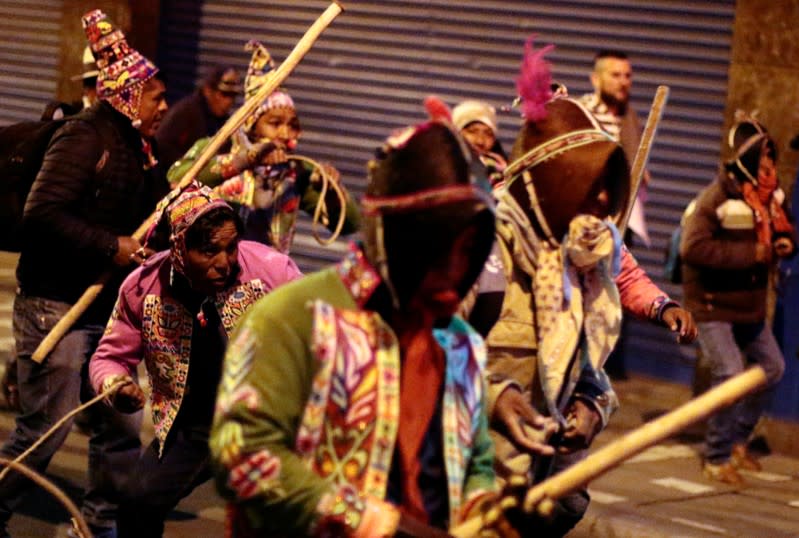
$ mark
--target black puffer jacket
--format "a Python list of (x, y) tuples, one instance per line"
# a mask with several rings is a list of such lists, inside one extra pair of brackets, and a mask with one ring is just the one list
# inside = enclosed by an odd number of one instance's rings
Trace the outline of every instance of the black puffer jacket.
[(23, 244), (16, 276), (23, 294), (72, 303), (104, 272), (114, 269), (112, 280), (84, 317), (84, 321), (105, 323), (113, 305), (119, 284), (129, 270), (122, 270), (113, 266), (112, 261), (117, 236), (130, 235), (154, 209), (157, 202), (169, 189), (161, 167), (145, 171), (141, 137), (129, 120), (106, 103), (100, 102), (69, 121), (55, 133), (44, 157), (43, 163), (26, 201), (23, 218)]

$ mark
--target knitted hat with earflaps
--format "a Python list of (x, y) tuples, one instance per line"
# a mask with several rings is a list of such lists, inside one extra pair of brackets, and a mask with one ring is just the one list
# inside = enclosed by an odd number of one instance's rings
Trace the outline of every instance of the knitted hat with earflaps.
[[(251, 99), (267, 81), (275, 66), (274, 62), (267, 48), (260, 42), (253, 40), (245, 44), (245, 50), (252, 51), (252, 55), (245, 79), (245, 99)], [(285, 91), (278, 89), (265, 98), (263, 102), (247, 119), (244, 125), (245, 129), (248, 133), (263, 114), (270, 109), (283, 107), (295, 109), (294, 101)]]
[(82, 24), (99, 71), (97, 82), (97, 94), (99, 99), (106, 101), (118, 111), (130, 119), (135, 128), (140, 124), (139, 114), (144, 84), (158, 72), (158, 68), (151, 62), (128, 44), (123, 32), (114, 26), (105, 13), (100, 10), (93, 10), (82, 16)]

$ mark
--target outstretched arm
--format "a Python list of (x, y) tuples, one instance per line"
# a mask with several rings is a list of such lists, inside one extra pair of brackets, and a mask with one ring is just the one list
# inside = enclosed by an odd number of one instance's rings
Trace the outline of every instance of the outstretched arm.
[(674, 301), (651, 280), (626, 247), (622, 247), (622, 260), (620, 272), (616, 279), (617, 284), (623, 309), (642, 319), (648, 319), (662, 324), (677, 334), (680, 343), (688, 343), (694, 340), (698, 333), (695, 323), (691, 314)]

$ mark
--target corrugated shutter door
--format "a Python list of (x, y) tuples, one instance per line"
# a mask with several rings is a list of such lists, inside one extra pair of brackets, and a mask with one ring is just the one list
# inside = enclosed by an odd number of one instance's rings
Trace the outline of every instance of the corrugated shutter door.
[(161, 5), (161, 12), (157, 61), (157, 65), (165, 76), (167, 84), (167, 99), (171, 103), (194, 90), (197, 73), (199, 33), (201, 28), (200, 23), (202, 15), (202, 3), (194, 0), (162, 0)]
[(22, 121), (39, 119), (46, 104), (55, 98), (58, 76), (58, 63), (60, 55), (60, 27), (62, 0), (41, 0), (34, 3), (22, 0), (4, 0), (0, 5), (0, 78), (0, 126)]
[[(622, 49), (630, 55), (635, 71), (633, 104), (644, 120), (657, 84), (670, 85), (671, 94), (649, 164), (652, 178), (647, 209), (652, 249), (634, 248), (635, 255), (653, 278), (677, 298), (681, 290), (661, 280), (664, 249), (686, 203), (714, 176), (719, 152), (735, 1), (621, 0), (551, 1), (347, 1), (347, 9), (327, 30), (285, 85), (297, 102), (304, 133), (299, 152), (334, 164), (355, 196), (363, 192), (365, 163), (390, 129), (423, 119), (422, 97), (433, 92), (452, 105), (465, 98), (481, 98), (499, 107), (510, 103), (515, 94), (514, 83), (525, 39), (535, 32), (538, 43), (556, 43), (552, 58), (555, 78), (567, 85), (574, 96), (591, 91), (588, 76), (595, 51), (602, 48)], [(206, 0), (203, 6), (198, 48), (201, 67), (218, 61), (246, 66), (243, 44), (253, 37), (262, 40), (280, 62), (327, 3), (309, 0), (258, 1)], [(339, 241), (334, 249), (319, 246), (308, 234), (308, 223), (304, 220), (292, 251), (306, 271), (336, 259), (344, 246)], [(634, 351), (656, 360), (679, 352), (663, 329), (643, 326), (630, 343)], [(520, 121), (514, 112), (501, 115), (501, 138), (508, 151)]]

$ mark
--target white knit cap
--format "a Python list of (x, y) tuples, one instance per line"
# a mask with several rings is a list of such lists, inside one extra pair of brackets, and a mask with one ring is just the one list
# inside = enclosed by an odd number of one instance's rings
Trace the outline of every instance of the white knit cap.
[(462, 102), (455, 107), (452, 112), (452, 122), (459, 131), (469, 124), (477, 121), (487, 125), (492, 131), (495, 136), (497, 135), (497, 122), (495, 108), (485, 102), (474, 100), (468, 100)]

